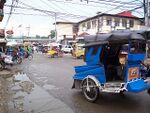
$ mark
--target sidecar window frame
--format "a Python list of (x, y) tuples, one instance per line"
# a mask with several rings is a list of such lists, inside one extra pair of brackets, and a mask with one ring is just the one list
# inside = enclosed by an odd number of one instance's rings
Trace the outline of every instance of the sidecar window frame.
[(99, 47), (100, 46), (96, 46), (94, 47), (93, 48), (92, 55), (96, 55), (98, 51)]

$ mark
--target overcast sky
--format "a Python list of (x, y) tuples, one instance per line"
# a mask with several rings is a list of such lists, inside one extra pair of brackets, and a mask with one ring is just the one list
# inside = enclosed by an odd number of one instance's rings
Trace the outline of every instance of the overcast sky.
[[(53, 23), (55, 22), (55, 12), (57, 16), (56, 20), (59, 21), (66, 21), (75, 22), (79, 21), (88, 17), (95, 16), (97, 12), (107, 13), (114, 14), (127, 10), (132, 9), (141, 5), (142, 0), (89, 0), (89, 1), (88, 5), (85, 0), (80, 1), (82, 0), (17, 0), (15, 0), (19, 2), (14, 2), (14, 5), (19, 8), (14, 7), (12, 11), (12, 14), (8, 22), (7, 27), (6, 25), (10, 11), (10, 9), (9, 5), (13, 4), (12, 3), (12, 0), (8, 0), (5, 4), (4, 11), (5, 12), (3, 21), (0, 23), (0, 27), (2, 28), (6, 27), (6, 29), (13, 29), (16, 36), (26, 35), (29, 33), (28, 32), (30, 26), (30, 30), (29, 35), (32, 36), (38, 35), (43, 36), (47, 36), (50, 32), (50, 30), (54, 29)], [(142, 8), (132, 13), (137, 16), (142, 17), (143, 15), (143, 10)], [(122, 1), (120, 2), (116, 3), (118, 2), (116, 1)], [(32, 10), (28, 10), (31, 9), (32, 7)]]

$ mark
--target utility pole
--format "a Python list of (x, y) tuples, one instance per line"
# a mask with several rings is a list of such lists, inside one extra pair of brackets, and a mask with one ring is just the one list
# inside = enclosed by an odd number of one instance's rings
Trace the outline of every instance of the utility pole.
[(55, 39), (57, 42), (57, 28), (56, 24), (57, 20), (57, 14), (56, 13), (54, 14), (55, 18)]
[(145, 23), (145, 27), (149, 27), (149, 18), (150, 14), (148, 13), (150, 13), (149, 8), (150, 10), (149, 5), (149, 0), (143, 0), (144, 8), (144, 13)]
[[(143, 0), (144, 9), (144, 13), (145, 23), (145, 27), (147, 30), (149, 26), (149, 22), (150, 10), (150, 5), (149, 0)], [(148, 58), (148, 43), (146, 43), (146, 58)]]
[[(26, 26), (27, 30), (27, 36), (29, 40), (29, 38), (30, 32), (30, 26), (29, 24), (27, 28)], [(29, 41), (28, 39), (28, 43)]]

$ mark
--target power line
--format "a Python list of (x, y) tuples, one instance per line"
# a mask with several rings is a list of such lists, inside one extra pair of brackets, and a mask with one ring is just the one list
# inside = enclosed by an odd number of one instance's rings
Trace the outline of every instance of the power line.
[(11, 17), (13, 9), (13, 7), (15, 0), (12, 0), (11, 6), (10, 9), (9, 15), (4, 28), (4, 30), (7, 26)]
[[(28, 13), (18, 13), (12, 12), (12, 14), (21, 15), (26, 15), (39, 16), (49, 16), (47, 15), (38, 14)], [(5, 12), (7, 13), (4, 14), (11, 14), (9, 13)]]
[[(45, 1), (41, 0), (40, 1), (49, 7), (49, 6)], [(56, 8), (51, 5), (51, 6), (54, 10), (58, 10)]]
[(127, 5), (129, 6), (124, 6), (122, 7), (132, 8), (130, 7), (141, 5), (139, 4), (135, 4), (136, 1), (138, 0), (134, 1), (134, 3), (132, 3), (132, 1), (128, 2), (126, 2), (118, 3), (120, 2), (116, 3), (118, 2), (113, 3), (112, 1), (104, 0), (94, 1), (90, 0), (89, 2), (97, 4), (101, 4), (114, 6), (123, 5)]
[[(21, 15), (30, 15), (35, 16), (33, 15), (39, 16), (37, 15), (42, 16), (50, 16), (54, 17), (54, 14), (50, 13), (46, 13), (44, 12), (46, 15), (36, 14), (32, 14), (18, 13), (11, 13), (14, 14), (18, 15), (16, 14)], [(72, 16), (64, 15), (60, 16), (62, 15), (58, 16), (57, 17), (57, 18), (62, 19), (66, 21), (69, 21), (63, 18), (64, 16), (74, 19), (81, 18), (79, 17)], [(40, 12), (42, 11), (35, 10), (31, 8), (24, 7), (16, 6), (15, 8), (23, 9), (36, 11)], [(9, 5), (5, 4), (6, 7), (11, 7), (11, 5)], [(43, 11), (41, 12), (43, 13)], [(6, 14), (8, 14), (7, 12)], [(63, 17), (62, 18), (62, 16), (63, 16)]]
[[(114, 0), (102, 0), (102, 2), (106, 2), (103, 4), (108, 5), (109, 5), (114, 8), (111, 8), (111, 9), (104, 12), (105, 13), (107, 13), (114, 10), (119, 9), (129, 10), (134, 8), (138, 8), (137, 7), (136, 3), (134, 3), (138, 1), (136, 0), (135, 0), (128, 2), (120, 2), (122, 1), (119, 2), (121, 5), (116, 4), (118, 1)], [(58, 0), (48, 0), (50, 3), (52, 1), (64, 3), (74, 4), (81, 5), (91, 6), (91, 3), (90, 5), (86, 4), (80, 4), (76, 2), (69, 2), (71, 1), (67, 2), (69, 1), (66, 2)], [(94, 2), (95, 4), (100, 4), (100, 2), (92, 1), (88, 1), (90, 2)], [(115, 4), (113, 4), (114, 5), (117, 7), (112, 6), (113, 5), (111, 4), (110, 3), (110, 2), (114, 2)], [(131, 5), (132, 5), (132, 8), (131, 6), (130, 7), (129, 9), (129, 6), (125, 6), (127, 5)], [(138, 7), (141, 7), (141, 3), (139, 3), (140, 6)], [(134, 4), (135, 6), (136, 4), (136, 7), (133, 7)], [(98, 5), (98, 7), (102, 7), (99, 5)], [(105, 7), (106, 9), (106, 6)]]
[[(49, 15), (39, 14), (27, 13), (18, 13), (12, 12), (13, 15), (24, 15), (37, 16), (42, 16), (45, 17), (52, 16), (54, 15)], [(63, 18), (63, 16), (58, 16), (56, 17), (60, 19), (67, 20)], [(10, 14), (6, 12), (5, 14)], [(70, 17), (73, 19), (76, 19), (72, 17)]]
[(90, 5), (82, 3), (82, 5), (81, 3), (73, 2), (66, 1), (65, 3), (65, 1), (55, 0), (47, 0), (50, 2), (55, 2), (59, 3), (57, 2), (62, 3), (69, 4), (80, 5), (88, 6), (92, 7), (90, 6), (95, 7), (100, 7), (100, 5), (98, 5), (90, 4)]
[[(60, 2), (61, 3), (75, 4), (75, 5), (85, 5), (86, 6), (100, 7), (100, 4), (103, 4), (107, 6), (108, 5), (112, 7), (117, 6), (121, 4), (116, 4), (116, 3), (106, 2), (106, 1), (104, 2), (104, 1), (88, 1), (94, 4), (84, 4), (84, 3), (81, 4), (81, 3), (78, 3), (78, 2), (71, 2), (71, 1), (61, 1), (61, 0), (48, 0), (49, 2), (53, 2), (54, 1), (54, 2)], [(129, 2), (124, 2), (124, 3), (122, 3), (122, 6), (123, 4), (129, 5), (129, 6), (123, 6), (123, 7), (126, 7), (126, 8), (132, 8), (133, 6), (139, 6), (140, 4), (133, 3), (133, 4), (132, 3), (131, 4)], [(132, 5), (132, 6), (131, 6)]]
[(97, 0), (99, 1), (103, 2), (101, 1), (112, 3), (122, 4), (133, 5), (140, 5), (142, 4), (137, 4), (128, 2), (124, 2), (115, 0)]
[[(113, 8), (104, 12), (105, 13), (107, 13), (113, 10), (119, 9), (121, 7), (125, 5), (125, 4), (121, 5), (120, 5)], [(138, 0), (132, 0), (134, 1), (130, 1), (130, 3), (137, 1)], [(140, 7), (141, 7), (141, 6), (140, 5)], [(137, 8), (137, 7), (136, 6), (136, 8)]]
[(34, 7), (29, 5), (22, 2), (18, 2), (25, 6), (30, 7), (27, 9), (30, 9), (38, 11), (45, 13), (57, 14), (58, 15), (63, 15), (76, 17), (85, 18), (86, 16), (77, 15), (66, 13), (59, 12), (46, 10), (40, 9)]
[[(67, 13), (63, 13), (54, 11), (43, 10), (41, 9), (35, 8), (29, 5), (22, 2), (18, 2), (21, 3), (21, 4), (26, 6), (28, 7), (24, 7), (9, 5), (4, 5), (6, 6), (14, 8), (18, 8), (23, 9), (36, 11), (44, 13), (51, 16), (55, 16), (53, 15), (55, 14), (59, 15), (56, 17), (62, 18), (63, 17), (78, 18), (83, 18), (83, 16), (79, 15), (75, 15)], [(119, 5), (121, 6), (118, 6), (110, 10), (108, 10), (104, 13), (117, 9), (118, 9), (124, 5)], [(135, 10), (140, 8), (138, 7), (134, 8), (130, 10), (132, 11), (134, 9)], [(131, 3), (137, 1), (135, 0), (133, 1), (129, 2)], [(31, 14), (24, 14), (25, 15), (33, 15)], [(37, 15), (39, 14), (34, 14)], [(140, 7), (142, 7), (141, 5)], [(23, 12), (22, 14), (23, 16)], [(85, 19), (85, 16), (84, 17)]]
[[(57, 5), (59, 3), (55, 2), (54, 5), (58, 6), (58, 7), (63, 10), (65, 9), (63, 9)], [(71, 8), (77, 11), (77, 9), (75, 7), (74, 9), (72, 5)], [(87, 15), (87, 12), (82, 10), (82, 12), (86, 13)], [(67, 5), (68, 8), (70, 5)], [(67, 12), (69, 13), (68, 10)], [(46, 0), (48, 1), (50, 0)], [(52, 3), (51, 1), (50, 3)], [(67, 11), (65, 11), (65, 12), (66, 12)], [(89, 16), (89, 13), (88, 14)]]
[(38, 0), (34, 1), (36, 0), (27, 0), (32, 3), (31, 4), (37, 5), (36, 6), (36, 7), (41, 8), (42, 8), (40, 3), (39, 5), (37, 1)]

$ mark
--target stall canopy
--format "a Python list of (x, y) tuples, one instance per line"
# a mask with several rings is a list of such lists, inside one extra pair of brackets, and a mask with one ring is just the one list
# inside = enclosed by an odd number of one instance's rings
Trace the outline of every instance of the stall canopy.
[(24, 44), (16, 41), (8, 41), (6, 45), (7, 46), (22, 46)]
[(11, 42), (7, 42), (6, 46), (16, 46), (18, 43), (14, 41), (9, 41)]
[(46, 46), (60, 46), (62, 44), (56, 43), (50, 43)]

